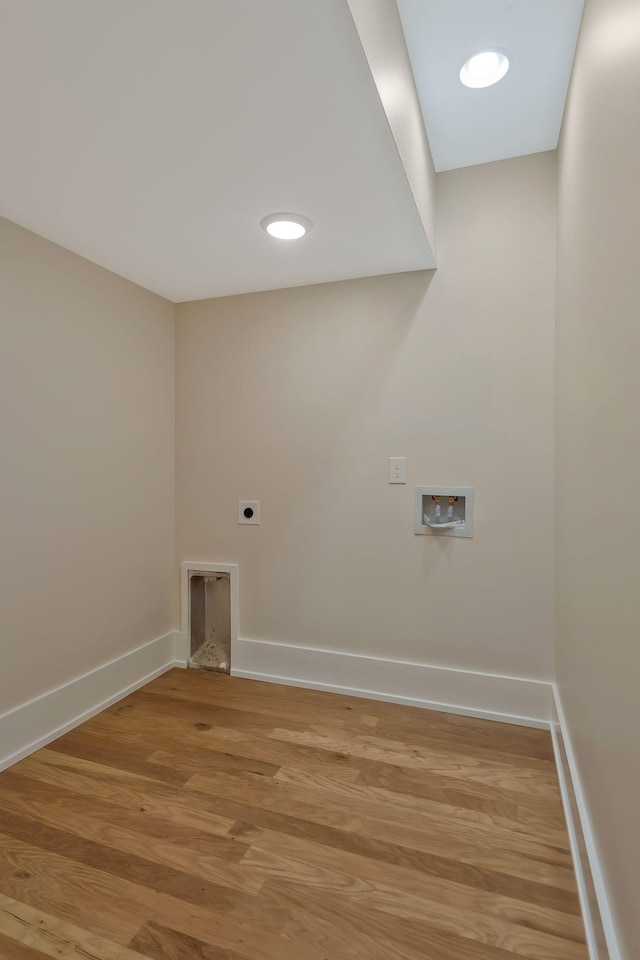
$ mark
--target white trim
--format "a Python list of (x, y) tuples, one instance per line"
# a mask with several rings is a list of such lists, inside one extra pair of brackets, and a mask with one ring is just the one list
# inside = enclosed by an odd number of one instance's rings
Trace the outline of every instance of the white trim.
[(171, 632), (138, 647), (11, 709), (0, 715), (0, 771), (44, 746), (168, 670), (175, 665), (175, 633)]
[(181, 561), (181, 627), (177, 643), (177, 657), (181, 665), (187, 666), (190, 654), (189, 644), (190, 628), (189, 591), (189, 578), (190, 572), (213, 574), (218, 573), (228, 573), (230, 577), (230, 598), (231, 658), (234, 654), (235, 642), (238, 638), (240, 626), (239, 615), (239, 565), (232, 563), (223, 563), (196, 561)]
[[(557, 722), (552, 724), (552, 735), (561, 790), (587, 938), (590, 960), (624, 960), (618, 941), (606, 886), (586, 801), (557, 684), (552, 685)], [(597, 932), (601, 927), (607, 947), (599, 947)], [(585, 851), (588, 864), (586, 872), (581, 850)], [(577, 819), (571, 801), (571, 791), (575, 800)], [(595, 917), (591, 906), (597, 907)], [(588, 896), (591, 887), (593, 897)]]
[(189, 634), (180, 631), (176, 631), (175, 636), (175, 664), (184, 668), (188, 668), (189, 664)]
[(576, 878), (579, 898), (585, 930), (587, 946), (590, 960), (600, 960), (595, 938), (593, 918), (591, 913), (585, 875), (582, 868), (579, 842), (570, 799), (570, 787), (567, 781), (568, 771), (565, 771), (559, 740), (561, 735), (557, 724), (551, 723), (551, 732), (554, 754), (563, 806)]
[(393, 702), (530, 726), (549, 728), (552, 716), (552, 690), (549, 682), (383, 658), (260, 640), (237, 638), (233, 647), (231, 673), (236, 676)]

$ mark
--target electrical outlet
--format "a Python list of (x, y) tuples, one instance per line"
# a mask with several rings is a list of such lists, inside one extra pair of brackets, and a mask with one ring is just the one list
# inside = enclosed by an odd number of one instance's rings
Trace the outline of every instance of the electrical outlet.
[(260, 525), (260, 501), (238, 501), (238, 524)]
[(407, 481), (407, 472), (406, 457), (391, 457), (389, 460), (389, 483), (394, 484), (405, 484)]

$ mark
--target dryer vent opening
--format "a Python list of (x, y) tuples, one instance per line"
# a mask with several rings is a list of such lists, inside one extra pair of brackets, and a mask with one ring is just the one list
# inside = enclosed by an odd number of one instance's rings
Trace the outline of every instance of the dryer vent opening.
[(190, 653), (189, 664), (191, 668), (202, 669), (229, 674), (231, 662), (231, 626), (230, 577), (228, 573), (208, 572), (203, 574), (191, 573), (189, 580), (190, 630)]

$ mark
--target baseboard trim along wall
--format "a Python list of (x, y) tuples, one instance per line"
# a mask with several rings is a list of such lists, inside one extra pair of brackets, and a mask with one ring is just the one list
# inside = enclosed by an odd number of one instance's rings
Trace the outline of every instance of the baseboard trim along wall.
[(170, 633), (150, 641), (0, 715), (0, 770), (6, 768), (52, 741), (176, 665), (176, 633)]
[(552, 718), (552, 686), (550, 682), (379, 658), (273, 642), (238, 638), (232, 645), (231, 673), (236, 676), (394, 702), (530, 726), (548, 728)]
[[(529, 726), (551, 729), (557, 766), (586, 931), (590, 960), (623, 960), (617, 940), (609, 899), (557, 684), (552, 682), (415, 663), (267, 641), (235, 638), (232, 650), (232, 675), (264, 681), (328, 691)], [(0, 771), (42, 747), (175, 666), (187, 667), (188, 637), (184, 631), (174, 631), (146, 643), (0, 715)]]
[(608, 894), (587, 806), (558, 688), (555, 682), (552, 686), (554, 715), (551, 727), (556, 763), (584, 921), (590, 960), (623, 960), (616, 933)]
[(174, 655), (177, 666), (187, 668), (189, 664), (190, 649), (189, 636), (188, 632), (176, 631), (174, 635)]

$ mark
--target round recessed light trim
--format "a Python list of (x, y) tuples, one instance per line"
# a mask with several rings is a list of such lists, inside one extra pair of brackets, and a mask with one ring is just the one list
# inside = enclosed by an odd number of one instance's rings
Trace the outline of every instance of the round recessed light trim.
[(261, 220), (260, 225), (271, 237), (282, 240), (293, 240), (301, 238), (312, 229), (313, 225), (311, 221), (304, 217), (297, 214), (285, 213), (275, 213), (267, 216)]
[(486, 50), (477, 53), (467, 59), (460, 71), (460, 80), (467, 87), (476, 89), (488, 87), (502, 80), (509, 69), (509, 59), (505, 54), (497, 50)]

